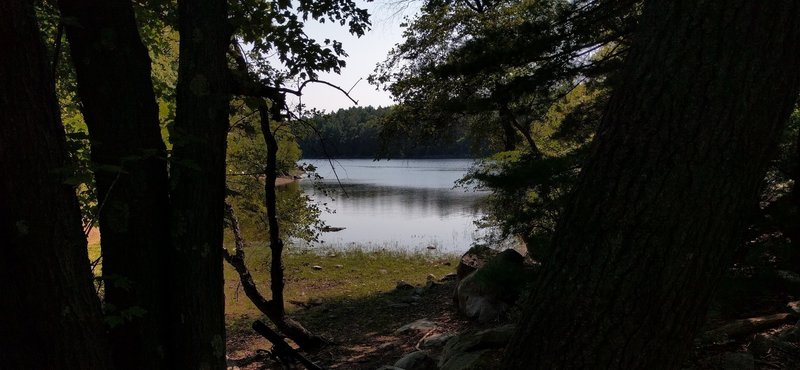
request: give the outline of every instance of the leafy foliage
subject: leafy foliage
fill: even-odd
[[[251,47],[247,53],[251,64],[260,76],[279,85],[291,78],[316,78],[319,71],[339,73],[346,63],[341,58],[347,56],[341,42],[329,39],[319,41],[309,37],[303,29],[308,21],[323,23],[331,22],[346,26],[351,33],[358,36],[364,35],[370,24],[368,11],[359,7],[351,0],[329,0],[317,1],[303,0],[295,2],[286,0],[276,1],[249,0],[231,3],[230,10],[231,14],[230,19],[235,28],[234,34],[245,44]],[[277,68],[271,56],[275,56],[283,68]]]
[[[498,226],[502,237],[520,236],[534,258],[545,259],[549,251],[549,238],[553,232],[566,195],[568,195],[579,173],[581,163],[586,154],[591,137],[599,121],[601,111],[599,107],[605,104],[606,95],[605,91],[592,91],[584,85],[580,85],[550,109],[544,120],[535,125],[534,136],[541,149],[540,155],[524,150],[504,151],[486,158],[472,169],[460,182],[493,191],[486,204],[487,214],[482,222],[483,226]]]
[[[627,48],[626,37],[636,25],[639,6],[637,1],[619,2],[545,0],[537,1],[428,1],[420,14],[407,24],[404,42],[396,46],[371,77],[371,82],[391,92],[400,105],[383,121],[383,135],[393,137],[405,134],[413,137],[444,136],[455,127],[466,127],[472,136],[485,136],[496,154],[487,158],[469,172],[462,182],[493,191],[484,225],[499,227],[503,236],[521,236],[536,257],[545,258],[547,245],[563,201],[579,171],[579,165],[598,122],[616,71]]]
[[[243,104],[234,104],[240,113],[235,116],[228,137],[229,145],[227,159],[227,185],[232,204],[237,211],[237,215],[245,225],[252,225],[247,230],[258,232],[247,239],[260,240],[257,235],[265,235],[268,228],[265,203],[263,199],[266,162],[266,146],[263,135],[259,129],[258,114]],[[295,237],[311,241],[317,237],[317,229],[322,225],[319,217],[320,209],[298,187],[290,185],[278,188],[277,210],[281,233],[283,238]],[[300,158],[301,152],[290,126],[284,124],[275,130],[275,135],[278,142],[278,173],[285,176],[293,176],[298,174],[297,162]]]
[[[518,134],[523,136],[535,152],[535,145],[527,138],[532,121],[541,120],[552,104],[582,82],[603,77],[607,71],[615,69],[625,48],[624,37],[635,24],[636,2],[554,1],[430,1],[423,9],[423,13],[408,23],[404,35],[405,41],[394,48],[385,62],[379,65],[370,79],[372,83],[389,91],[401,105],[407,106],[388,120],[387,130],[411,132],[410,127],[422,124],[437,132],[456,124],[469,124],[473,131],[505,140],[504,150],[514,149]]]

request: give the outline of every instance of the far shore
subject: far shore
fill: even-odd
[[[275,182],[275,186],[283,186],[299,181],[299,179],[293,176],[281,176],[277,177]]]

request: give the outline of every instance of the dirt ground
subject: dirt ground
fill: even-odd
[[[474,325],[457,316],[453,305],[452,296],[455,282],[445,282],[429,288],[413,303],[398,303],[411,301],[412,291],[395,291],[377,294],[361,299],[325,303],[299,312],[294,317],[314,333],[323,336],[328,342],[320,351],[308,356],[311,360],[327,369],[375,369],[383,365],[391,365],[405,354],[415,351],[422,337],[442,333],[456,333]],[[270,346],[266,341],[253,334],[228,339],[229,358],[238,359],[254,354],[258,348],[265,349]],[[395,334],[396,329],[404,325],[423,318],[435,322],[437,327],[427,332],[417,332],[409,334]],[[277,364],[271,361],[253,363],[240,368],[248,370],[281,368]]]

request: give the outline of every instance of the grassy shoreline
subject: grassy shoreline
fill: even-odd
[[[316,248],[302,248],[288,245],[284,255],[285,287],[286,310],[289,315],[304,314],[304,308],[301,304],[334,306],[345,306],[354,302],[367,301],[393,290],[400,280],[419,286],[424,285],[429,274],[438,278],[454,271],[458,260],[457,254],[425,249],[407,250],[361,246],[342,248],[335,248],[328,246]],[[251,354],[256,348],[269,348],[269,343],[253,333],[250,327],[253,321],[265,318],[250,301],[241,289],[238,275],[232,267],[224,263],[225,315],[229,348]],[[247,243],[245,261],[261,293],[266,297],[270,298],[269,281],[269,271],[270,251],[265,243]],[[100,254],[99,237],[93,237],[88,241],[89,260],[95,260]],[[94,272],[99,275],[102,264]],[[226,242],[226,247],[232,248],[232,243]]]
[[[438,278],[454,270],[457,256],[453,254],[445,254],[432,251],[408,251],[381,249],[348,248],[343,250],[330,248],[310,249],[290,249],[284,254],[285,288],[286,307],[289,315],[302,307],[290,302],[312,303],[345,301],[362,298],[394,289],[398,281],[402,280],[415,285],[423,285],[430,273]],[[254,319],[262,318],[261,314],[242,292],[239,286],[239,277],[233,269],[226,264],[225,271],[226,321],[232,334],[242,329],[242,325],[246,323],[247,328]],[[268,265],[270,254],[266,247],[251,247],[246,250],[246,262],[256,282],[265,296],[269,296],[269,272]]]

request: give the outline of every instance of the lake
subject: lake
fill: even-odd
[[[322,233],[320,238],[324,245],[345,247],[353,245],[417,250],[435,246],[437,250],[445,252],[462,252],[468,249],[475,238],[481,235],[473,222],[483,216],[479,203],[487,194],[454,187],[455,181],[461,178],[473,163],[472,159],[426,159],[378,161],[367,159],[340,159],[333,162],[339,182],[327,160],[306,160],[300,162],[314,165],[324,180],[314,181],[305,179],[300,182],[301,188],[319,204],[325,203],[334,212],[325,212],[320,216],[329,227],[344,227],[342,231]]]

